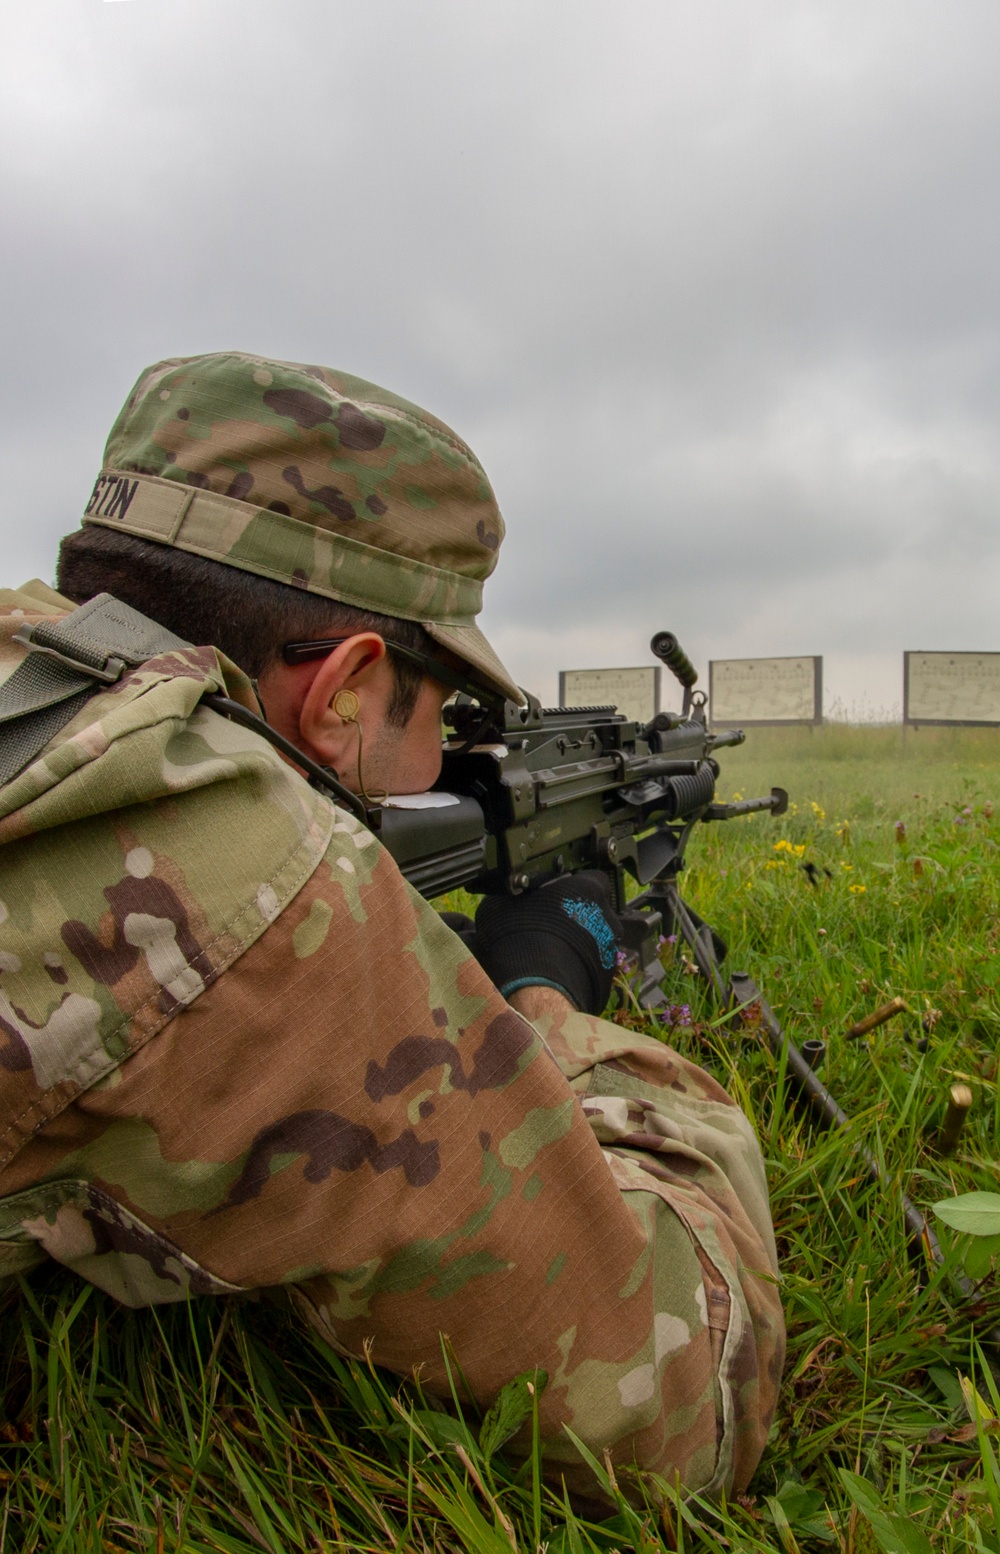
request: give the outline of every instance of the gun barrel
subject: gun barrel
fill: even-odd
[[[710,736],[712,749],[740,745],[745,742],[746,736],[744,730],[740,729],[714,731]]]
[[[770,810],[776,818],[787,812],[788,800],[787,791],[775,786],[768,797],[712,805],[705,818],[709,820],[727,819],[765,810]]]

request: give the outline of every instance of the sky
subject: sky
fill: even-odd
[[[3,582],[52,576],[57,538],[78,524],[111,422],[142,366],[163,357],[229,348],[334,366],[381,383],[441,415],[473,446],[491,476],[509,531],[481,622],[517,679],[551,703],[559,669],[646,664],[652,632],[674,630],[706,678],[709,658],[823,654],[827,706],[859,716],[899,715],[903,649],[1000,650],[1000,200],[999,7],[987,0],[379,0],[6,0],[0,11],[0,283],[5,369],[0,377]]]

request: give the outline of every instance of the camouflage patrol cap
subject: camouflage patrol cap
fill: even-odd
[[[103,465],[82,520],[206,557],[353,606],[420,623],[433,639],[459,656],[485,685],[521,702],[522,695],[474,621],[481,607],[483,582],[494,569],[505,528],[491,486],[476,456],[446,425],[420,408],[371,383],[327,368],[276,361],[234,351],[162,361],[142,373],[109,435]]]

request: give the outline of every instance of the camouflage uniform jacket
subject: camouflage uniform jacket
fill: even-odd
[[[198,704],[208,690],[248,699],[248,682],[212,649],[196,648],[155,658],[95,697],[0,797],[0,1271],[25,1272],[49,1255],[131,1306],[286,1285],[331,1342],[405,1374],[418,1365],[429,1389],[447,1393],[440,1334],[447,1334],[475,1397],[485,1405],[512,1375],[538,1364],[550,1373],[540,1413],[549,1461],[582,1488],[593,1487],[562,1427],[565,1422],[592,1448],[710,1492],[744,1486],[764,1447],[781,1367],[783,1334],[763,1167],[748,1121],[712,1079],[663,1044],[581,1014],[533,1027],[507,1006],[460,942],[408,885],[373,835],[313,791],[264,741]],[[0,595],[0,680],[21,660],[14,629],[67,606],[41,584]]]

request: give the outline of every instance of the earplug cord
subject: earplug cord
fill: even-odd
[[[358,788],[362,796],[369,804],[374,805],[379,803],[389,796],[382,790],[371,796],[366,790],[362,774],[363,733],[361,725],[357,718],[360,704],[357,694],[350,690],[340,689],[334,696],[330,704],[331,709],[346,724],[354,724],[357,730],[358,738],[357,765],[357,778]]]

